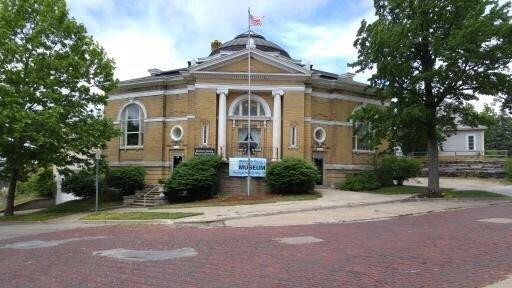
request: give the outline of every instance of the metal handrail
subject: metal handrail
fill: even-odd
[[[145,208],[146,206],[146,199],[147,195],[148,195],[153,192],[157,189],[159,188],[159,186],[155,186],[148,191],[148,192],[143,195],[144,205]]]

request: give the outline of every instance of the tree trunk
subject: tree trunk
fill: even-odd
[[[4,216],[9,216],[14,214],[14,202],[16,187],[18,179],[18,170],[17,168],[13,168],[11,172],[10,179],[7,196],[6,202],[6,206],[4,212]]]
[[[429,131],[428,136],[427,142],[428,158],[428,185],[426,195],[428,197],[442,197],[439,182],[439,161],[438,144],[436,132],[435,127],[433,130]]]

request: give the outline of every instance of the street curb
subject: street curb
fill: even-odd
[[[216,219],[210,220],[201,220],[179,221],[173,223],[177,224],[182,224],[205,223],[212,223],[222,221],[231,220],[235,220],[248,218],[266,216],[270,216],[286,214],[301,212],[306,212],[326,210],[342,208],[362,207],[383,204],[388,204],[401,202],[408,199],[407,197],[406,199],[394,200],[390,200],[378,202],[370,203],[354,204],[336,205],[323,207],[307,208],[295,210],[282,211],[266,212],[250,215],[237,216],[229,217],[224,217]]]
[[[178,219],[164,219],[142,220],[79,220],[79,222],[89,224],[170,224],[181,227],[186,226],[206,226],[211,227],[224,226],[224,221],[245,219],[248,218],[270,216],[294,213],[317,211],[344,208],[364,207],[385,204],[436,201],[436,202],[445,201],[455,201],[474,202],[496,200],[496,201],[488,203],[481,203],[485,206],[490,206],[505,203],[512,202],[512,200],[485,199],[477,198],[450,199],[438,198],[440,199],[418,198],[409,197],[404,199],[383,201],[371,203],[353,204],[337,205],[322,207],[307,208],[295,210],[267,212],[259,213],[251,215],[246,215],[227,217],[221,217],[209,220],[187,220],[186,218]],[[396,217],[417,215],[426,214],[434,212],[440,212],[458,209],[472,208],[481,206],[483,205],[477,205],[463,208],[454,208],[438,211],[433,211],[417,213],[411,213],[406,215],[390,216],[392,217]],[[355,220],[353,221],[368,221],[365,219]]]
[[[419,200],[419,201],[414,198],[407,198],[405,199],[397,200],[393,200],[371,203],[358,204],[354,205],[344,205],[325,207],[321,207],[305,209],[290,211],[281,211],[257,214],[253,215],[238,216],[234,217],[227,217],[211,220],[202,220],[180,221],[174,222],[175,225],[192,224],[209,224],[227,221],[232,220],[236,220],[257,217],[271,216],[301,212],[308,212],[315,211],[328,210],[342,208],[365,207],[369,206],[373,206],[382,204],[403,203],[417,202],[430,201],[434,199]],[[512,200],[504,200],[506,201],[496,200],[498,201],[487,203],[483,203],[483,205],[478,205],[466,207],[456,208],[449,208],[444,210],[436,211],[432,210],[432,211],[416,213],[411,213],[403,215],[391,216],[389,217],[397,217],[417,215],[426,214],[434,212],[440,212],[453,210],[460,209],[473,208],[483,206],[488,206],[499,205],[497,204],[512,202]],[[469,199],[465,198],[467,199],[457,201],[469,200],[466,202],[476,202],[483,199]],[[435,199],[437,201],[452,201],[457,199],[444,199]],[[353,220],[356,221],[365,221],[366,219],[360,220]],[[388,216],[383,218],[389,218]]]
[[[352,204],[336,205],[324,207],[307,208],[303,209],[283,211],[265,212],[257,214],[231,217],[225,217],[209,220],[192,220],[186,221],[185,218],[179,219],[164,219],[142,220],[79,220],[79,222],[89,224],[162,224],[172,224],[181,226],[194,225],[209,225],[222,222],[228,220],[242,219],[247,218],[264,216],[268,216],[292,213],[301,212],[317,211],[324,210],[341,208],[360,207],[382,204],[389,204],[404,201],[404,199],[397,200],[390,200],[372,203]]]
[[[172,219],[154,219],[152,220],[79,220],[80,223],[91,224],[174,224],[174,220]]]

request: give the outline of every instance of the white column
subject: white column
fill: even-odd
[[[285,93],[281,90],[273,90],[272,93],[274,97],[273,106],[273,150],[273,162],[281,159],[282,152],[281,149],[281,137],[282,133],[281,128],[281,96]]]
[[[227,102],[226,98],[228,93],[228,89],[217,89],[217,93],[219,94],[218,117],[218,153],[223,159],[227,159],[226,156],[226,136],[227,114]]]

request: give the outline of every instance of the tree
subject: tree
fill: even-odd
[[[358,72],[369,70],[376,70],[369,81],[377,89],[376,93],[383,101],[389,101],[389,105],[381,111],[389,116],[382,118],[388,122],[381,125],[375,125],[376,129],[387,128],[390,143],[396,142],[396,136],[404,133],[410,137],[425,136],[428,155],[428,186],[426,196],[433,197],[441,196],[439,184],[438,153],[438,145],[445,137],[453,132],[458,124],[476,126],[477,114],[467,102],[478,99],[479,95],[490,95],[501,101],[504,108],[510,109],[512,105],[512,83],[508,67],[512,58],[512,30],[511,19],[509,15],[510,3],[500,5],[497,0],[374,0],[377,20],[370,24],[363,20],[354,45],[358,50],[358,60],[349,65],[358,68]],[[393,131],[390,127],[404,127],[408,130]],[[386,135],[384,131],[375,134]]]
[[[486,105],[480,115],[484,121],[482,123],[487,126],[485,133],[485,150],[507,150],[510,156],[512,152],[512,118],[507,112],[502,110],[498,113],[491,107]]]
[[[100,105],[106,104],[107,97],[103,94],[115,86],[113,60],[107,57],[105,51],[87,33],[85,27],[69,16],[64,0],[0,0],[0,157],[5,160],[3,172],[9,180],[9,187],[5,215],[12,215],[16,183],[20,178],[39,167],[48,167],[52,165],[63,166],[89,159],[82,159],[77,155],[89,155],[93,149],[103,147],[105,142],[116,134],[113,124],[102,116]]]

